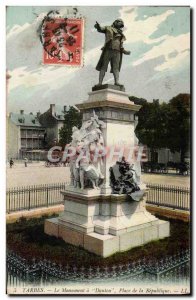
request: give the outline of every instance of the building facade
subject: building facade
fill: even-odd
[[[10,113],[7,119],[7,159],[13,158],[14,159],[21,159],[26,158],[36,160],[46,159],[47,154],[47,150],[58,143],[60,138],[59,131],[62,127],[64,123],[64,115],[67,107],[56,106],[55,104],[51,104],[49,109],[45,112],[41,114],[39,111],[35,116],[33,113],[27,114],[26,115],[22,109],[19,113]]]
[[[64,107],[58,106],[54,104],[50,104],[50,108],[44,113],[39,116],[39,120],[42,125],[42,126],[46,128],[46,140],[48,148],[49,148],[55,145],[59,142],[60,137],[59,135],[59,131],[62,127],[64,123],[64,115],[67,109],[67,108],[65,105]]]
[[[10,113],[7,119],[7,155],[8,161],[10,158],[17,159],[27,158],[32,159],[34,155],[34,159],[39,159],[40,156],[45,147],[46,130],[39,121],[39,116],[32,113],[26,115],[22,109],[19,113]]]
[[[165,148],[158,149],[153,153],[153,157],[152,158],[152,154],[149,148],[146,147],[147,151],[146,152],[146,161],[157,163],[166,164],[169,162],[180,163],[180,152],[176,152],[172,153],[169,149]]]

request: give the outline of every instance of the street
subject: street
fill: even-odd
[[[19,187],[31,185],[48,184],[56,183],[60,183],[69,181],[69,173],[70,175],[69,167],[45,167],[44,162],[40,162],[36,163],[29,163],[27,167],[24,166],[24,163],[15,163],[14,167],[11,169],[7,165],[7,188],[12,187]],[[151,183],[167,185],[173,185],[183,187],[190,187],[190,177],[186,176],[171,174],[142,174],[142,181],[145,183]]]

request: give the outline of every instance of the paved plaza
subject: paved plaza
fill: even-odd
[[[32,163],[25,167],[23,163],[16,163],[11,170],[7,165],[7,188],[12,187],[18,187],[30,185],[60,183],[64,182],[69,181],[69,173],[70,175],[69,167],[45,167],[44,162],[39,162],[37,163]],[[172,185],[184,187],[190,187],[190,177],[186,176],[171,174],[143,174],[142,177],[143,182],[148,183],[162,184],[168,185]]]

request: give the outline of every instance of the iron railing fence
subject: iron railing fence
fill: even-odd
[[[110,266],[88,266],[88,267],[73,265],[62,266],[42,258],[38,260],[34,259],[30,262],[12,252],[7,252],[7,287],[13,287],[31,285],[46,285],[67,282],[105,282],[105,280],[114,282],[122,280],[132,282],[148,282],[181,283],[179,282],[189,283],[190,277],[190,252],[188,249],[179,252],[171,256],[166,256],[161,259],[149,259],[144,257],[140,260],[133,262],[129,262],[122,264],[117,264]]]
[[[24,210],[29,210],[37,208],[53,206],[54,205],[62,204],[63,202],[63,198],[61,194],[61,191],[65,188],[67,184],[65,183],[56,183],[54,184],[49,184],[30,186],[9,188],[6,192],[6,207],[7,213],[9,213]]]
[[[190,209],[190,189],[187,187],[174,186],[170,185],[152,184],[146,184],[149,189],[147,200],[147,203],[159,206],[167,207],[175,209],[185,210],[189,211]]]
[[[23,210],[29,210],[37,208],[53,206],[54,205],[63,204],[63,197],[61,193],[70,182],[64,182],[62,183],[49,184],[30,186],[20,187],[8,188],[6,194],[6,208],[7,213],[17,212]],[[149,189],[147,199],[147,203],[152,204],[159,206],[169,207],[173,209],[190,210],[190,192],[189,188],[184,188],[176,186],[165,185],[155,184],[146,184]]]

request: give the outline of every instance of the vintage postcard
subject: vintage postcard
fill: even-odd
[[[12,295],[191,295],[191,211],[190,196],[191,142],[190,47],[191,7],[184,6],[7,6],[6,11],[6,101],[7,105],[6,124],[7,148],[6,173],[7,177],[6,198],[6,293]]]

